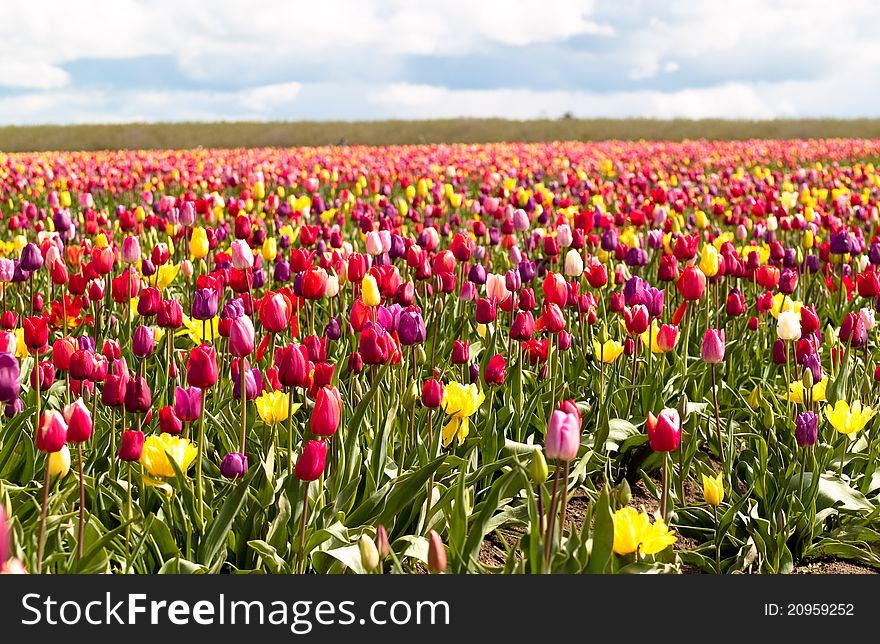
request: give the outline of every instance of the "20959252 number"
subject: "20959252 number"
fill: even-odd
[[[786,605],[786,615],[793,616],[850,616],[854,615],[854,604],[848,603],[790,603]]]

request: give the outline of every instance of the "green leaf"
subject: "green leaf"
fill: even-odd
[[[593,512],[595,519],[592,535],[592,544],[588,568],[589,574],[604,574],[609,572],[613,550],[614,529],[608,487],[605,486],[594,505]]]
[[[199,547],[199,559],[203,564],[211,565],[224,544],[235,519],[244,503],[248,492],[248,484],[250,477],[248,479],[240,481],[224,503],[216,517],[209,525],[206,534]]]
[[[844,510],[855,511],[871,511],[875,508],[860,491],[852,487],[835,474],[822,474],[819,480],[816,504],[817,510],[833,507]],[[788,487],[789,492],[798,490],[800,483],[800,474],[790,480]],[[813,480],[814,472],[807,472],[803,474],[804,486],[808,488]]]

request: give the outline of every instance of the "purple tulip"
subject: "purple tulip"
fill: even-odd
[[[185,388],[178,386],[175,391],[175,403],[174,408],[176,414],[180,420],[191,422],[196,420],[201,416],[202,390],[196,387],[191,387]]]

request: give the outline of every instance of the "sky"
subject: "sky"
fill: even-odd
[[[515,118],[602,117],[706,118],[880,117],[879,50],[875,33],[880,20],[880,3],[864,0],[583,0],[306,0],[196,1],[190,0],[31,0],[0,3],[0,124],[247,120],[340,120],[487,117]]]

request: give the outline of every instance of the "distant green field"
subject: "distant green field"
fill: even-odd
[[[290,122],[145,123],[59,126],[53,125],[0,127],[0,151],[70,150],[267,147],[311,146],[345,144],[383,145],[433,143],[478,143],[512,141],[593,140],[652,140],[782,138],[880,138],[880,119],[838,120],[827,119],[746,121],[719,120],[591,119],[587,120],[564,118],[553,120],[453,119],[448,120],[331,122],[313,121]]]

